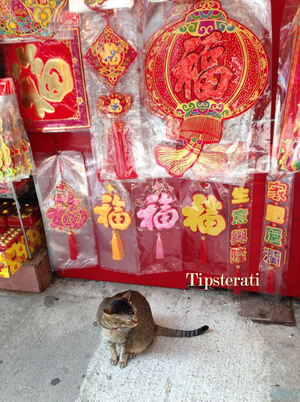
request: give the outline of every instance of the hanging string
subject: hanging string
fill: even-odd
[[[58,146],[57,141],[54,136],[54,134],[52,131],[52,136],[56,149],[57,147],[57,152],[60,153],[60,148]]]

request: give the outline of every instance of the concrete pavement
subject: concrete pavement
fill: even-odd
[[[0,291],[0,402],[125,402],[129,401],[154,402],[240,402],[244,401],[257,402],[300,402],[300,303],[294,302],[297,327],[257,324],[238,315],[239,302],[234,302],[230,293],[222,291],[182,290],[60,278],[55,279],[42,294]],[[158,337],[148,350],[130,361],[126,369],[109,366],[109,351],[96,326],[96,310],[102,298],[130,288],[140,292],[148,298],[156,324],[183,329],[193,329],[206,324],[210,326],[211,331],[199,337],[180,339]]]

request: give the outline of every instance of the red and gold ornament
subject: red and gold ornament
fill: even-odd
[[[114,91],[115,87],[120,78],[125,74],[130,65],[135,59],[137,55],[136,50],[112,29],[109,24],[109,14],[107,11],[106,16],[107,24],[103,31],[91,48],[85,55],[84,58],[94,70],[99,80],[112,92],[107,96],[100,96],[97,105],[97,110],[99,115],[112,121],[111,129],[108,133],[109,137],[112,132],[115,152],[115,166],[117,179],[133,179],[138,177],[133,167],[130,156],[130,149],[125,135],[124,124],[119,118],[125,114],[131,106],[131,98],[129,94],[122,95]],[[86,3],[90,8],[95,9],[94,6],[90,6]],[[126,134],[130,136],[129,129]]]
[[[68,39],[54,39],[41,42],[36,41],[30,42],[7,44],[2,46],[6,71],[8,75],[14,79],[21,114],[27,131],[49,131],[83,129],[88,129],[91,125],[82,60],[81,48],[80,31],[79,27],[67,27],[60,30],[61,35],[65,35]]]
[[[201,0],[192,5],[173,8],[173,14],[168,23],[157,31],[146,44],[145,80],[148,94],[146,100],[151,112],[161,118],[167,120],[167,125],[172,130],[172,139],[178,141],[182,144],[181,148],[160,145],[155,148],[155,157],[157,164],[161,166],[173,177],[182,177],[190,168],[197,175],[204,145],[218,143],[221,139],[224,120],[233,118],[243,113],[254,105],[262,94],[266,86],[269,72],[268,58],[261,42],[248,28],[228,17],[217,0]],[[212,173],[222,171],[227,162],[225,152],[208,152],[203,158],[203,164],[210,166]],[[183,13],[178,15],[178,8]]]
[[[45,213],[46,218],[50,220],[49,228],[61,231],[68,230],[69,240],[70,260],[76,261],[79,254],[78,244],[75,235],[75,233],[84,227],[89,218],[89,210],[86,206],[82,204],[82,195],[73,190],[65,180],[62,180],[59,185],[56,186],[56,192],[53,198],[54,205],[53,207],[49,207]]]

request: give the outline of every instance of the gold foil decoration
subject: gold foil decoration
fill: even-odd
[[[37,51],[37,50],[36,46],[32,44],[27,44],[24,51],[22,46],[18,48],[15,50],[15,54],[19,62],[22,67],[27,69],[32,61],[34,60],[34,57]]]
[[[21,100],[22,106],[26,109],[30,109],[34,104],[38,117],[43,118],[45,117],[45,113],[54,113],[55,109],[40,96],[38,92],[35,84],[31,77],[26,77],[21,80]]]
[[[36,45],[28,44],[25,49],[21,46],[15,50],[15,54],[20,64],[14,63],[12,67],[11,73],[13,77],[19,79],[22,70],[21,66],[26,69],[30,66],[30,71],[37,77],[37,85],[31,76],[25,77],[21,80],[21,101],[22,105],[25,109],[29,109],[34,106],[38,117],[44,118],[46,113],[54,113],[55,109],[46,101],[60,103],[68,93],[72,92],[74,88],[74,83],[71,68],[67,62],[60,58],[54,58],[47,61],[45,65],[42,60],[38,58],[34,58],[37,51]]]
[[[74,86],[73,79],[70,67],[68,63],[63,60],[58,58],[47,60],[41,77],[38,81],[38,85],[41,96],[46,99],[53,102],[61,102],[65,96],[73,90]]]
[[[11,77],[19,81],[21,72],[21,68],[19,64],[15,62],[12,67],[11,72]]]

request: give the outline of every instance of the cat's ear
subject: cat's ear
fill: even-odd
[[[130,290],[126,292],[122,297],[123,298],[127,299],[129,302],[131,295],[131,291]]]
[[[115,313],[115,308],[106,308],[102,311],[105,311],[103,312],[109,315],[111,315]]]

